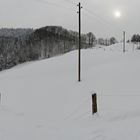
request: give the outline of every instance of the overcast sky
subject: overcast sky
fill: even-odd
[[[77,5],[79,1],[77,0],[0,0],[0,27],[16,28],[20,27],[25,28],[36,28],[44,26],[53,25],[59,25],[72,30],[78,31],[78,14],[76,13],[78,9]],[[122,31],[125,30],[128,37],[134,33],[140,33],[140,7],[139,9],[140,4],[140,0],[80,0],[83,7],[82,12],[82,33],[86,33],[90,31],[94,33],[98,37],[107,37],[114,36],[120,39],[122,35]],[[119,10],[122,14],[120,18],[114,18],[114,10]]]

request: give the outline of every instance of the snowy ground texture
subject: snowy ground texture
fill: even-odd
[[[133,51],[133,45],[127,45],[125,54],[122,53],[122,44],[118,44],[113,46],[82,50],[82,83],[77,83],[77,50],[64,55],[45,60],[28,63],[15,67],[14,68],[0,73],[0,91],[2,95],[2,99],[0,109],[0,140],[140,140],[140,50]],[[91,96],[92,92],[96,92],[98,96],[98,114],[92,117],[91,108]]]

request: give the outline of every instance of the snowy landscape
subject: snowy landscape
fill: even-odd
[[[78,71],[77,60],[77,49],[66,54],[43,60],[23,63],[8,70],[0,71],[0,91],[1,95],[0,116],[0,140],[126,140],[140,140],[140,129],[139,125],[140,119],[140,63],[140,51],[130,43],[126,45],[126,52],[123,54],[123,47],[122,43],[118,43],[110,46],[104,46],[98,45],[95,47],[87,49],[82,49],[82,80],[79,84],[77,80]],[[92,116],[92,104],[91,96],[93,93],[97,93],[98,109],[98,113]]]
[[[138,0],[45,0],[0,0],[0,140],[140,140],[140,61],[140,11],[139,9],[140,1]]]

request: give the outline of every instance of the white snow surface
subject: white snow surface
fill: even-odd
[[[140,64],[140,51],[137,50],[133,51],[133,45],[129,44],[126,45],[126,53],[122,53],[122,44],[117,44],[107,47],[96,47],[93,49],[82,50],[82,80],[79,84],[77,81],[77,64],[78,52],[74,51],[60,56],[40,61],[37,61],[23,64],[8,70],[0,72],[0,92],[2,96],[0,108],[0,140],[140,140]],[[91,107],[91,95],[96,91],[98,98],[98,113],[92,116]]]

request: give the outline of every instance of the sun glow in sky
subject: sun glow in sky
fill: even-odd
[[[119,10],[115,10],[114,13],[115,18],[120,18],[121,16],[121,12]]]
[[[78,16],[76,12],[78,7],[76,6],[79,2],[79,0],[0,0],[0,28],[34,28],[34,29],[50,25],[61,26],[69,30],[78,31]],[[121,39],[122,37],[122,33],[121,29],[129,32],[129,36],[139,32],[140,18],[139,20],[140,7],[139,9],[140,0],[80,0],[82,6],[84,7],[81,14],[82,18],[82,32],[85,33],[92,32],[98,37],[109,38],[110,36],[114,36]]]

